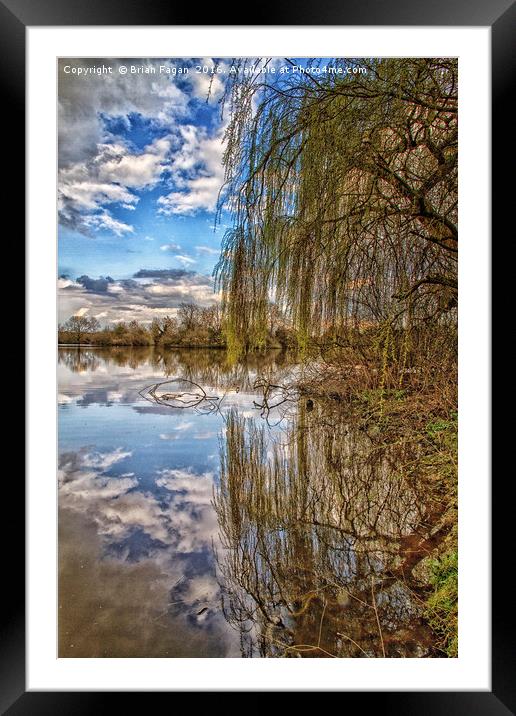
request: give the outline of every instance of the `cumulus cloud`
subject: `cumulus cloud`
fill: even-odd
[[[170,611],[171,590],[182,575],[183,564],[169,561],[164,565],[157,554],[134,561],[127,549],[112,554],[106,559],[106,537],[98,534],[95,524],[77,512],[62,508],[59,514],[59,586],[60,600],[59,623],[59,657],[193,657],[208,654],[226,656],[224,624],[221,617],[214,616],[209,629],[194,631],[185,615]]]
[[[87,234],[102,230],[121,236],[134,231],[132,226],[113,217],[108,207],[117,206],[127,209],[134,209],[140,198],[134,190],[145,190],[154,187],[166,169],[172,142],[166,138],[157,138],[140,152],[134,151],[122,143],[98,145],[96,155],[89,160],[72,164],[59,170],[58,203],[60,223],[68,228]]]
[[[99,178],[103,181],[115,182],[126,187],[137,189],[152,186],[159,180],[164,169],[164,163],[171,146],[171,139],[159,138],[145,148],[141,154],[131,154],[124,145],[111,145],[103,146],[96,159],[99,166]]]
[[[172,241],[167,243],[160,246],[160,250],[165,251],[177,251],[181,249],[180,245]]]
[[[218,101],[224,90],[223,76],[198,73],[193,70],[179,84],[173,76],[162,73],[151,75],[122,75],[118,73],[119,60],[86,59],[59,61],[59,216],[63,227],[89,235],[102,231],[121,237],[134,231],[132,224],[113,215],[113,206],[135,211],[141,193],[167,178],[168,191],[157,199],[157,211],[164,215],[192,215],[201,210],[214,211],[224,179],[222,163],[224,127],[220,126],[214,132],[191,122],[200,100]],[[126,140],[137,117],[147,122],[157,136],[154,141],[142,150],[138,150]],[[65,73],[65,65],[85,69],[102,64],[110,66],[114,72],[106,75]],[[150,65],[175,65],[178,61],[153,59],[145,61]],[[199,63],[214,66],[213,58],[203,58]]]
[[[145,75],[123,75],[118,72],[119,64],[126,64],[129,60],[97,59],[59,60],[59,156],[60,166],[86,161],[97,153],[97,145],[103,143],[112,135],[105,127],[104,117],[118,118],[126,128],[130,127],[132,115],[137,114],[151,121],[157,128],[169,125],[171,121],[184,115],[188,104],[188,97],[167,74]],[[72,65],[76,68],[86,68],[105,64],[114,68],[111,75],[78,75],[64,72],[64,67]],[[150,64],[174,64],[174,60],[150,60]]]
[[[108,276],[96,278],[84,275],[74,280],[69,277],[59,277],[58,282],[59,308],[59,321],[64,323],[71,315],[86,314],[94,316],[106,324],[122,320],[136,320],[147,323],[156,317],[175,314],[180,302],[189,301],[204,306],[211,305],[221,297],[213,292],[213,278],[182,268],[176,269],[142,269],[134,274],[134,278],[115,280]]]
[[[149,494],[131,490],[139,484],[137,478],[131,476],[125,477],[111,477],[104,474],[104,466],[95,464],[90,470],[83,453],[79,452],[74,454],[73,464],[67,464],[59,471],[59,505],[88,517],[95,523],[100,534],[107,535],[120,539],[128,536],[130,532],[137,528],[148,534],[151,538],[162,541],[167,540],[169,533],[166,524],[167,520],[156,498]],[[108,463],[112,456],[109,452],[103,457]]]
[[[105,453],[94,452],[92,453],[87,452],[81,456],[82,465],[98,469],[104,471],[111,467],[115,464],[131,456],[133,453],[120,447],[111,452]]]
[[[199,474],[183,469],[164,469],[158,471],[159,476],[156,480],[156,486],[164,488],[172,493],[170,500],[170,518],[175,530],[179,537],[176,547],[178,552],[189,553],[204,550],[218,535],[218,522],[212,503],[214,484],[214,474],[210,472]]]
[[[218,524],[211,500],[214,482],[212,473],[196,473],[185,470],[158,470],[153,491],[142,490],[133,474],[115,476],[105,471],[123,459],[124,450],[90,453],[85,449],[62,455],[59,474],[60,592],[64,597],[60,617],[60,656],[161,656],[238,655],[238,643],[232,648],[232,633],[220,613],[220,589],[211,560],[212,544],[218,545]],[[200,622],[208,622],[208,629],[199,630]]]
[[[174,190],[158,199],[159,213],[166,215],[192,215],[200,210],[215,211],[219,193],[224,181],[224,169],[222,163],[222,158],[224,149],[222,128],[211,138],[204,127],[190,125],[182,125],[179,130],[182,143],[179,149],[174,152],[170,169]]]

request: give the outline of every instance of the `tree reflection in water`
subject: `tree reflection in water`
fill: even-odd
[[[101,366],[103,362],[98,352],[91,349],[74,348],[68,349],[60,347],[58,354],[58,363],[63,364],[74,373],[95,372]]]
[[[337,414],[329,415],[318,406],[309,411],[301,400],[295,421],[274,436],[266,425],[231,411],[227,418],[225,440],[221,448],[221,479],[214,502],[220,525],[223,549],[217,556],[220,571],[224,613],[229,622],[240,632],[242,656],[293,657],[412,657],[435,656],[432,637],[422,618],[416,567],[448,530],[439,526],[439,502],[428,485],[411,478],[409,467],[417,456],[417,445],[407,439],[386,445],[344,422]]]
[[[250,354],[238,362],[230,361],[225,350],[215,349],[189,349],[165,350],[158,347],[110,347],[94,347],[60,346],[58,354],[58,361],[74,373],[89,372],[93,373],[100,368],[108,368],[112,366],[129,368],[134,371],[143,366],[151,367],[164,377],[177,376],[203,384],[224,388],[234,384],[242,390],[250,389],[258,375],[275,375],[279,380],[291,371],[293,357],[291,353],[276,349]]]

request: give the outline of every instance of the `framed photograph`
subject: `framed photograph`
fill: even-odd
[[[211,9],[203,25],[191,25],[191,13],[159,3],[0,3],[10,174],[7,205],[26,217],[27,341],[27,483],[8,481],[17,539],[9,541],[9,608],[1,648],[2,710],[10,714],[100,710],[109,692],[346,691],[398,713],[516,713],[510,598],[502,588],[492,591],[492,555],[507,557],[509,506],[491,477],[490,418],[491,222],[508,205],[508,186],[500,178],[491,191],[491,145],[500,157],[514,63],[511,56],[515,9],[507,0],[488,6],[454,3],[295,9],[259,7],[252,24],[225,24]]]

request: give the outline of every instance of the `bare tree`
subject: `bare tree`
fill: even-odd
[[[72,333],[75,341],[80,344],[85,335],[93,333],[100,330],[100,325],[98,320],[94,317],[82,316],[76,315],[70,317],[60,328],[60,330],[68,331]]]

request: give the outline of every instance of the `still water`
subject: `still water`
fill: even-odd
[[[431,635],[422,618],[418,565],[435,541],[437,505],[409,479],[406,468],[417,456],[417,447],[402,441],[387,447],[359,428],[353,429],[326,405],[303,398],[286,388],[301,369],[286,353],[271,351],[231,366],[222,350],[159,351],[151,348],[59,348],[59,657],[436,657]]]

